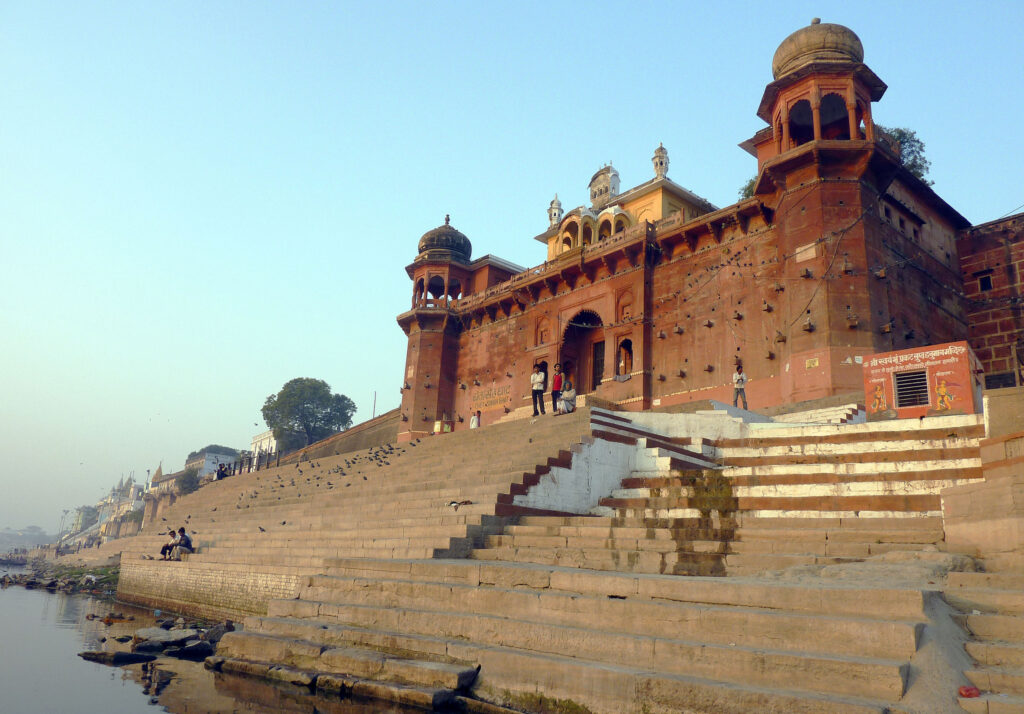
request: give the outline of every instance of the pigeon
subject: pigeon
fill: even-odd
[[[266,532],[266,528],[265,530],[262,526],[258,526],[259,531],[262,532]]]
[[[453,500],[448,503],[449,506],[453,508],[456,512],[460,506],[469,505],[473,503],[471,500],[455,501]]]
[[[280,525],[286,525],[286,521],[281,521]]]

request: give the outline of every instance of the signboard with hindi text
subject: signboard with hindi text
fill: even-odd
[[[864,372],[865,404],[868,420],[876,420],[959,414],[978,413],[982,407],[981,395],[983,375],[980,362],[964,341],[877,354],[864,359]]]

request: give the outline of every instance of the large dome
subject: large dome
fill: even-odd
[[[446,215],[444,224],[425,233],[421,238],[418,245],[419,254],[421,258],[432,258],[444,259],[453,258],[462,262],[469,262],[472,249],[471,243],[467,237],[450,225],[450,218]]]
[[[822,63],[859,64],[863,62],[864,54],[862,43],[856,34],[845,26],[829,23],[822,24],[816,17],[809,26],[800,29],[788,36],[777,49],[772,62],[773,77],[777,79],[811,63]]]

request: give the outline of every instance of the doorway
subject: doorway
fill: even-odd
[[[582,310],[571,318],[563,333],[560,361],[563,367],[563,371],[575,385],[577,393],[581,394],[591,392],[600,385],[604,375],[604,339],[603,322],[598,314],[590,310]]]

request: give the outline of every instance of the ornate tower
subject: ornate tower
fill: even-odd
[[[467,237],[450,225],[450,218],[446,215],[444,224],[424,234],[418,243],[418,256],[406,270],[413,281],[412,308],[398,317],[398,323],[408,337],[407,360],[402,388],[401,421],[398,441],[407,441],[434,431],[435,421],[451,419],[456,383],[457,339],[462,325],[454,314],[454,307],[467,289],[468,269],[472,247]]]
[[[594,174],[589,184],[591,202],[594,209],[600,209],[607,205],[619,192],[620,182],[619,172],[609,163]]]
[[[894,148],[875,130],[871,105],[884,95],[887,86],[864,62],[864,49],[858,36],[848,28],[814,19],[810,25],[791,34],[779,45],[772,62],[773,81],[766,87],[756,114],[770,124],[741,145],[758,158],[758,175],[753,193],[763,211],[772,215],[780,259],[772,272],[779,296],[766,295],[763,300],[785,305],[774,347],[789,368],[782,374],[783,390],[794,401],[861,390],[860,359],[875,352],[959,339],[958,309],[947,286],[957,283],[950,251],[930,246],[921,236],[952,235],[963,220],[928,187],[902,167]],[[918,255],[921,268],[902,273],[899,280],[883,279],[885,266],[901,265],[907,255]],[[922,316],[933,314],[936,299],[952,318],[926,324]]]
[[[669,160],[668,153],[661,142],[655,151],[652,160],[656,178],[661,179],[667,176],[669,165]]]
[[[562,205],[556,193],[554,199],[550,202],[548,210],[549,224],[549,228],[554,228],[558,226],[562,220],[563,214]]]
[[[760,131],[749,143],[756,147],[760,170],[769,159],[814,141],[874,141],[875,135],[870,104],[881,99],[888,86],[864,63],[864,51],[860,39],[852,30],[841,25],[821,22],[816,17],[810,25],[791,34],[779,46],[772,60],[773,82],[766,87],[757,114],[771,125],[769,134]]]

